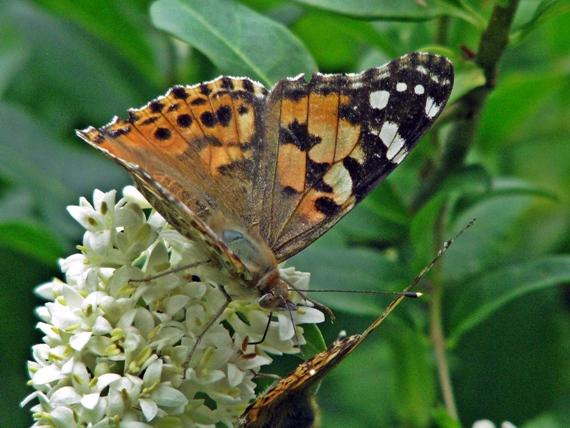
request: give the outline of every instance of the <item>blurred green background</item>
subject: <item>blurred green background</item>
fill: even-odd
[[[281,78],[305,72],[359,72],[411,51],[422,50],[448,55],[456,66],[456,84],[450,103],[436,126],[406,161],[359,207],[323,238],[294,258],[292,265],[312,273],[312,288],[400,290],[412,280],[448,239],[475,217],[479,220],[459,238],[418,288],[426,296],[403,302],[378,330],[325,379],[318,394],[324,427],[454,427],[454,406],[462,426],[471,426],[476,419],[508,420],[520,427],[567,427],[570,416],[570,5],[569,1],[417,1],[328,0],[268,1],[184,0],[136,1],[6,0],[0,3],[0,303],[3,333],[0,337],[0,427],[25,427],[33,424],[29,411],[18,404],[32,390],[27,387],[26,360],[31,357],[30,346],[41,340],[36,325],[34,287],[58,275],[57,259],[72,254],[81,240],[81,229],[66,212],[66,205],[76,204],[81,195],[90,199],[94,189],[108,190],[130,184],[129,174],[75,137],[74,130],[107,124],[115,114],[125,117],[127,108],[142,106],[175,84],[194,84],[223,74],[252,77],[269,87]],[[322,294],[313,296],[334,309],[338,320],[321,328],[328,344],[343,330],[351,334],[362,332],[390,302],[386,297]],[[283,376],[299,361],[291,359],[271,368]],[[450,374],[452,392],[440,373]]]

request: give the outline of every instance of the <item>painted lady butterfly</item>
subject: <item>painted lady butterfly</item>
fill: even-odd
[[[453,83],[453,66],[445,57],[426,53],[411,53],[377,68],[349,75],[315,73],[308,84],[303,75],[281,80],[270,90],[247,78],[220,77],[213,81],[192,86],[177,86],[139,110],[129,110],[129,119],[114,118],[112,122],[98,130],[92,127],[77,132],[79,136],[127,169],[148,201],[177,230],[196,244],[224,276],[224,286],[233,287],[231,294],[240,297],[257,297],[261,306],[273,310],[295,310],[296,306],[289,301],[290,287],[280,276],[277,264],[291,257],[321,236],[375,188],[408,154],[442,111],[450,95]]]
[[[326,350],[316,355],[311,359],[301,364],[291,373],[276,383],[247,408],[238,421],[238,428],[287,428],[291,427],[306,428],[315,428],[320,426],[319,410],[312,390],[316,385],[366,338],[370,332],[376,328],[400,302],[405,297],[402,295],[393,301],[379,318],[362,333],[346,337],[340,337]],[[417,281],[403,291],[408,292]]]

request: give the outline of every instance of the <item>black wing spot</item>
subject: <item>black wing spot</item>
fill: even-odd
[[[175,99],[181,99],[186,100],[189,96],[184,87],[180,86],[177,86],[172,88],[172,95],[173,93]]]
[[[205,127],[212,128],[216,125],[217,120],[215,116],[212,112],[206,111],[206,112],[201,113],[200,120]]]
[[[192,117],[190,115],[186,114],[182,114],[177,117],[177,122],[179,126],[183,128],[187,128],[191,126],[193,121]]]
[[[110,129],[107,131],[109,136],[112,138],[116,138],[125,135],[129,134],[132,130],[131,126],[128,125],[118,129]]]
[[[162,141],[167,140],[171,138],[172,134],[170,130],[166,128],[158,128],[155,132],[154,134],[155,138]]]
[[[94,137],[93,137],[91,141],[97,144],[101,144],[105,141],[105,137],[99,133]]]
[[[300,194],[302,192],[297,191],[297,190],[290,186],[285,186],[282,191],[282,193],[286,196],[296,196]]]
[[[296,118],[293,122],[284,127],[280,127],[279,132],[279,144],[293,144],[301,151],[307,152],[313,147],[321,142],[321,138],[320,137],[309,134],[307,124],[300,124]]]
[[[137,122],[140,118],[136,112],[132,110],[129,110],[128,113],[129,119],[128,117],[128,122],[133,123]]]
[[[320,197],[315,200],[314,206],[316,210],[328,216],[334,216],[341,210],[341,206],[337,204],[334,200],[328,197]]]
[[[160,113],[164,107],[164,104],[163,104],[158,101],[152,101],[149,106],[151,110],[151,112],[156,113]]]
[[[221,87],[227,90],[233,90],[234,88],[233,80],[230,78],[226,76],[225,76],[221,78]]]
[[[232,112],[231,108],[227,105],[221,105],[216,112],[216,116],[218,121],[221,125],[225,127],[228,126],[231,121],[232,117]]]
[[[155,116],[147,119],[142,122],[141,125],[146,126],[152,124],[160,119],[160,117],[159,116]]]
[[[248,113],[249,112],[249,108],[245,105],[240,105],[237,111],[240,116],[242,116]]]
[[[189,103],[193,106],[198,106],[203,105],[207,103],[207,100],[203,98],[197,98],[195,99],[194,99]]]
[[[243,89],[247,91],[247,92],[254,93],[255,90],[252,81],[248,79],[244,79],[242,82]]]
[[[294,102],[298,102],[303,99],[307,96],[307,90],[303,88],[304,89],[301,89],[293,87],[294,88],[288,88],[284,89],[283,94],[283,98],[286,99],[290,100]]]
[[[208,84],[201,84],[199,87],[200,91],[203,95],[208,96],[210,95],[212,91]]]
[[[358,125],[362,123],[363,119],[363,115],[358,105],[356,104],[348,105],[341,105],[339,108],[339,117],[345,120],[354,125]]]
[[[319,181],[329,168],[331,163],[318,163],[308,158],[306,168],[306,186],[310,187],[314,187]],[[323,184],[325,183],[321,181]]]

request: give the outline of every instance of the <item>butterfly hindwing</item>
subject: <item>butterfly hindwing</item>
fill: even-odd
[[[300,364],[293,372],[279,381],[247,408],[238,421],[238,428],[286,428],[294,426],[301,428],[312,428],[320,425],[315,421],[318,417],[318,408],[315,402],[312,389],[351,352],[361,343],[364,337],[359,334],[336,340],[327,350],[316,355],[310,360]]]

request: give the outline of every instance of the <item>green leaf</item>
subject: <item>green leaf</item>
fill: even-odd
[[[336,230],[344,235],[351,244],[371,245],[382,248],[402,240],[407,234],[407,229],[410,222],[410,217],[401,198],[388,183],[383,183],[355,209],[338,223]]]
[[[145,2],[129,2],[122,4],[114,0],[81,1],[67,0],[38,0],[39,3],[66,19],[71,20],[100,40],[104,42],[126,61],[157,86],[163,83],[163,75],[160,71],[156,53],[152,48],[154,44],[158,49],[158,40],[151,44],[151,35],[154,39],[158,39],[158,34],[148,34],[156,31],[149,23]]]
[[[519,251],[523,237],[518,223],[524,214],[538,201],[533,192],[524,193],[518,189],[513,189],[513,193],[508,193],[504,190],[497,192],[489,192],[468,207],[463,209],[460,215],[453,220],[453,231],[457,232],[473,219],[477,218],[476,224],[454,243],[452,249],[446,253],[443,262],[446,281],[450,284],[463,281],[481,272],[485,272],[496,269],[503,265],[515,263],[520,259]]]
[[[240,76],[247,76],[257,80],[269,87],[282,78],[303,73],[309,74],[316,71],[316,64],[305,47],[286,27],[263,16],[242,5],[231,0],[159,0],[151,6],[151,15],[154,25],[195,47],[203,53],[224,73]]]
[[[303,330],[303,336],[306,340],[306,344],[302,346],[303,352],[306,358],[311,358],[318,353],[323,351],[327,349],[326,344],[320,330],[317,325],[313,324],[307,324],[302,326]]]
[[[82,150],[62,145],[50,132],[35,121],[30,115],[11,106],[0,103],[0,126],[4,140],[11,143],[3,147],[0,159],[0,174],[8,179],[17,191],[31,199],[25,203],[33,206],[40,213],[30,218],[25,218],[25,212],[21,213],[19,221],[29,220],[34,223],[41,221],[46,228],[57,237],[61,245],[69,244],[68,238],[75,238],[80,229],[64,209],[66,205],[77,203],[80,196],[90,196],[97,185],[107,188],[113,188],[119,184],[128,182],[122,169],[94,151]],[[14,219],[4,211],[5,218]]]
[[[396,385],[396,405],[398,413],[398,421],[402,426],[417,427],[429,426],[431,409],[437,397],[437,391],[435,377],[432,364],[432,357],[423,332],[410,329],[398,329],[398,333],[390,336],[390,343],[394,348],[396,371],[395,381]]]
[[[3,70],[0,74],[0,94],[4,93],[14,75],[23,69],[27,58],[30,53],[30,47],[25,44],[20,36],[12,27],[9,22],[3,22],[0,26],[0,40],[3,40],[0,44],[0,70]]]
[[[460,210],[462,200],[466,198],[471,204],[475,203],[471,199],[479,200],[482,195],[487,195],[491,187],[491,181],[487,172],[476,164],[462,169],[442,183],[437,194],[428,201],[417,213],[413,219],[410,230],[410,236],[414,252],[413,269],[418,272],[428,264],[442,247],[445,241],[453,237],[476,216],[467,219],[464,215],[459,221],[455,221],[456,211]],[[435,235],[435,231],[439,231],[438,236]],[[454,244],[453,253],[457,244]]]
[[[297,20],[291,28],[303,41],[307,47],[313,54],[320,67],[328,72],[345,72],[349,70],[356,70],[356,66],[363,51],[370,47],[375,47],[380,50],[391,52],[393,47],[387,35],[375,28],[373,23],[346,17],[321,11],[308,11]],[[388,61],[389,58],[381,62],[367,68],[376,67]]]
[[[524,41],[530,34],[533,31],[551,19],[568,12],[568,2],[559,0],[541,0],[540,2],[532,1],[523,2],[521,7],[526,4],[527,8],[535,8],[531,16],[527,18],[527,21],[521,24],[515,21],[513,34],[511,36],[511,45],[515,46]],[[518,12],[517,17],[518,19],[525,14]]]
[[[333,309],[360,315],[364,314],[376,316],[384,310],[385,302],[381,296],[371,298],[369,294],[365,297],[361,294],[351,294],[350,291],[361,291],[365,290],[380,291],[400,291],[412,279],[405,272],[402,266],[381,253],[364,247],[347,246],[338,230],[332,229],[308,248],[292,258],[288,264],[300,270],[311,272],[311,290],[338,290],[346,292],[338,292],[308,293],[310,297],[329,306]]]
[[[358,18],[372,20],[422,21],[432,19],[444,13],[444,9],[436,2],[422,3],[412,0],[386,0],[382,1],[372,0],[295,0],[299,3],[341,14]]]
[[[9,82],[10,99],[12,104],[22,106],[32,117],[32,121],[48,123],[51,135],[64,135],[75,140],[74,127],[87,125],[87,119],[94,125],[106,124],[114,114],[125,113],[127,108],[141,104],[157,93],[157,88],[128,63],[124,63],[111,51],[99,41],[87,35],[78,27],[47,13],[40,7],[35,8],[28,2],[9,2],[5,5],[0,1],[0,15],[2,20],[6,20],[20,35],[27,49],[26,63]],[[11,140],[13,145],[18,140]]]
[[[35,225],[14,222],[8,223],[0,223],[0,244],[11,248],[39,261],[47,266],[54,266],[58,257],[62,257],[64,253],[63,249],[59,244],[55,236],[43,227]]]
[[[382,330],[370,336],[335,369],[328,375],[324,379],[317,395],[317,400],[322,408],[323,427],[332,428],[357,428],[386,427],[391,426],[392,403],[395,397],[393,389],[394,374],[394,357],[389,345],[386,341],[382,340],[385,336]]]
[[[453,418],[445,408],[441,406],[433,410],[432,415],[435,422],[439,428],[461,428],[461,424],[454,418]]]
[[[482,322],[500,308],[509,302],[525,294],[562,283],[570,281],[570,256],[551,256],[535,261],[504,267],[478,280],[461,287],[461,299],[454,305],[451,315],[451,331],[449,337],[449,346],[454,347],[462,336]]]
[[[453,89],[448,104],[449,105],[468,93],[470,91],[477,87],[483,86],[485,83],[485,78],[482,69],[478,67],[473,63],[470,63],[468,67],[461,67],[455,74]],[[454,64],[461,64],[461,60],[458,58],[454,58]]]
[[[551,132],[551,127],[544,129],[541,122],[537,122],[536,118],[541,117],[541,114],[548,114],[548,106],[568,81],[567,75],[563,74],[552,75],[552,72],[542,73],[532,71],[524,74],[520,73],[511,75],[503,81],[491,95],[482,116],[478,139],[480,148],[487,154],[492,154],[505,147],[519,143],[521,139],[544,138],[544,132]]]

